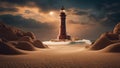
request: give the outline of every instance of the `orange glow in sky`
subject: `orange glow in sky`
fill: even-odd
[[[49,12],[50,15],[54,15],[54,12],[52,11]]]

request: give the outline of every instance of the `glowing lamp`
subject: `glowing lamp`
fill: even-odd
[[[61,10],[60,12],[65,12],[65,10]]]
[[[63,5],[60,11],[61,12],[65,12],[65,9]]]

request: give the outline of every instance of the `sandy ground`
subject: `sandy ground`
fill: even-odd
[[[108,53],[97,51],[90,51],[86,49],[85,50],[85,45],[50,45],[49,48],[45,49],[39,49],[36,51],[27,51],[25,52],[29,54],[21,55],[0,55],[0,68],[120,68],[120,53]]]

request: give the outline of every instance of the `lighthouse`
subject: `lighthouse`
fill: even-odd
[[[63,39],[63,41],[66,40],[71,40],[71,37],[67,35],[66,28],[66,15],[64,6],[63,5],[60,11],[60,24],[59,33],[57,38],[62,41]]]

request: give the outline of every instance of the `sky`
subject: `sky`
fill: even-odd
[[[0,0],[0,21],[1,21],[5,23],[22,29],[25,31],[29,31],[34,32],[38,39],[43,40],[49,40],[54,39],[58,36],[60,23],[60,16],[59,18],[60,10],[61,6],[64,6],[66,11],[67,19],[66,17],[67,30],[67,34],[71,35],[74,38],[85,39],[94,40],[98,38],[101,34],[108,31],[112,31],[114,27],[120,20],[119,15],[120,17],[120,0]]]

